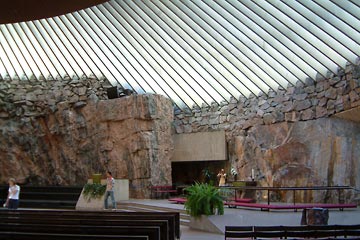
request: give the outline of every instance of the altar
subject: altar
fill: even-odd
[[[257,181],[248,181],[245,180],[241,181],[234,181],[230,183],[229,183],[231,187],[234,187],[234,197],[236,202],[236,199],[252,199],[255,203],[256,201],[256,189],[238,188],[235,187],[256,187],[257,185]]]

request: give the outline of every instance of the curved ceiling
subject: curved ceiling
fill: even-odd
[[[1,1],[1,7],[3,10],[0,15],[0,24],[14,23],[18,22],[29,21],[37,20],[45,18],[53,17],[73,12],[87,8],[107,1],[109,0],[62,0],[58,1],[40,0],[13,0],[9,1]]]
[[[355,63],[360,55],[360,1],[354,0],[278,0],[258,1],[254,0],[190,1],[169,1],[114,0],[64,15],[38,20],[0,25],[0,77],[27,79],[31,78],[40,79],[76,77],[86,77],[107,78],[112,84],[131,89],[138,93],[156,93],[168,96],[180,108],[190,108],[204,104],[227,101],[232,97],[236,99],[262,93],[266,94],[272,89],[285,88],[291,84],[337,72],[339,67],[344,68],[348,62]]]

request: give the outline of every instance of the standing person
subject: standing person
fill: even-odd
[[[7,199],[5,205],[9,209],[17,209],[19,205],[20,185],[19,187],[16,183],[16,182],[14,178],[10,178],[8,182],[9,183],[9,187]]]
[[[110,196],[111,198],[113,209],[116,209],[116,203],[114,195],[114,189],[115,181],[110,171],[109,170],[106,174],[107,178],[106,180],[107,182],[105,195],[104,202],[104,208],[107,209],[108,209],[108,197]]]
[[[226,174],[224,170],[225,169],[220,169],[222,170],[218,173],[217,177],[221,178],[219,180],[219,186],[222,187],[220,186],[225,186],[226,178]]]

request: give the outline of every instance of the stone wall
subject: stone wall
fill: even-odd
[[[241,97],[237,100],[232,98],[229,103],[223,102],[221,104],[213,103],[211,106],[203,105],[201,109],[196,107],[190,111],[181,112],[177,111],[175,114],[174,124],[176,128],[176,133],[188,133],[217,130],[221,129],[226,131],[229,139],[233,136],[239,135],[239,131],[246,130],[257,125],[268,125],[283,122],[291,122],[304,121],[327,117],[339,112],[360,106],[360,65],[349,65],[343,70],[339,70],[338,74],[332,74],[326,78],[319,77],[316,81],[307,78],[305,83],[299,82],[294,86],[290,86],[286,89],[280,89],[276,91],[270,90],[267,95],[263,94],[257,97],[252,94],[249,98]]]
[[[109,85],[106,80],[98,80],[95,78],[91,78],[75,79],[65,78],[65,80],[57,79],[39,79],[41,80],[32,79],[28,80],[12,79],[4,78],[6,79],[0,79],[0,119],[18,119],[21,121],[27,121],[27,118],[44,116],[57,111],[58,107],[65,105],[76,108],[85,105],[88,100],[94,101],[107,99],[107,95],[105,87]]]
[[[130,197],[146,197],[150,194],[147,187],[151,184],[171,184],[171,171],[170,158],[172,151],[171,124],[173,120],[173,110],[170,100],[159,95],[134,95],[108,100],[105,87],[107,84],[105,80],[90,79],[46,80],[37,81],[11,80],[5,79],[0,81],[0,159],[0,182],[5,184],[9,177],[15,176],[22,184],[47,185],[83,185],[93,173],[99,172],[104,173],[107,169],[111,170],[116,178],[130,178]]]
[[[348,64],[345,71],[340,70],[336,75],[332,74],[325,78],[319,78],[315,81],[307,80],[305,84],[300,82],[294,86],[290,86],[286,89],[280,89],[258,97],[252,96],[248,99],[240,98],[238,102],[233,98],[229,103],[213,104],[209,107],[195,108],[190,112],[176,112],[174,123],[176,133],[190,133],[208,131],[225,130],[228,147],[229,159],[226,168],[230,176],[230,168],[234,167],[239,173],[238,179],[250,179],[251,169],[255,170],[256,179],[261,186],[303,186],[326,185],[348,185],[360,188],[360,177],[356,174],[359,170],[360,124],[332,117],[334,114],[360,106],[360,66]],[[297,199],[305,201],[313,200],[325,202],[337,202],[336,192],[301,192]],[[273,196],[271,198],[291,201],[292,197],[290,193],[281,193],[285,196]],[[354,198],[351,193],[347,193],[347,200]],[[259,199],[263,196],[259,193]]]

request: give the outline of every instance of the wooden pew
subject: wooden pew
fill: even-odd
[[[70,222],[60,220],[46,221],[28,220],[26,223],[23,218],[17,222],[9,221],[5,223],[0,221],[0,233],[4,231],[23,232],[53,233],[62,233],[75,234],[94,235],[98,234],[109,235],[117,235],[138,236],[142,235],[146,236],[150,239],[154,239],[165,240],[169,239],[167,233],[167,222],[150,222],[144,221],[140,224],[137,222],[131,222],[127,223],[123,222],[120,224],[117,222],[110,222],[106,223],[100,222],[95,223],[91,222],[84,222],[80,224],[71,220]]]
[[[287,238],[291,239],[298,238],[334,238],[359,239],[360,235],[360,225],[305,225],[303,226],[225,226],[225,239],[234,239],[249,238],[254,239],[259,238],[263,239],[265,238],[278,239]]]
[[[350,236],[360,236],[360,225],[306,225],[304,226],[282,226],[282,227],[286,233],[286,236],[291,238],[295,238],[299,237],[304,238],[314,237],[319,238],[330,238],[328,237],[335,238],[342,237],[347,238]]]
[[[89,233],[93,234],[130,235],[143,235],[148,237],[148,239],[165,240],[170,239],[168,233],[168,223],[165,221],[139,221],[140,220],[132,221],[127,220],[121,221],[95,221],[91,219],[87,220],[84,219],[80,220],[52,219],[30,219],[18,219],[17,221],[14,219],[7,221],[8,226],[4,223],[0,224],[0,229],[3,225],[2,231],[8,231],[8,230],[12,224],[16,227],[13,231],[26,231],[47,232],[49,229],[51,234],[57,229],[60,233],[79,234],[84,234]],[[36,222],[36,224],[32,223]]]
[[[48,225],[49,229],[53,228],[57,229],[57,227],[63,225],[69,226],[74,226],[74,228],[70,227],[67,229],[73,229],[78,228],[77,234],[84,234],[85,228],[92,228],[92,234],[96,234],[96,231],[104,230],[107,227],[112,234],[116,234],[115,230],[108,226],[119,226],[116,231],[122,231],[121,234],[126,234],[126,230],[132,231],[137,227],[141,227],[148,230],[151,229],[156,229],[158,236],[152,235],[150,239],[172,240],[178,238],[180,234],[179,213],[162,213],[158,212],[154,213],[146,212],[147,213],[133,212],[93,212],[71,211],[63,211],[53,210],[49,211],[29,210],[16,211],[0,211],[0,222],[11,224],[17,223],[22,224],[22,230],[30,229],[28,226],[32,224],[38,224],[41,229],[41,225]],[[6,228],[4,227],[0,231],[5,232]],[[122,225],[125,230],[120,230]],[[45,231],[37,230],[40,232],[47,232]],[[68,232],[68,234],[72,234],[74,232]],[[136,230],[135,232],[140,232],[140,230]]]
[[[43,224],[14,223],[0,223],[0,235],[2,235],[2,232],[25,233],[48,234],[53,234],[62,235],[67,234],[72,235],[95,236],[93,235],[102,236],[145,236],[147,239],[160,240],[160,234],[159,227],[155,226],[150,227],[140,226],[105,226],[85,225]]]
[[[99,212],[95,211],[75,211],[71,210],[67,211],[55,210],[23,210],[19,211],[4,211],[3,214],[7,214],[12,216],[19,215],[23,216],[26,215],[38,215],[43,216],[45,213],[49,218],[53,217],[66,216],[72,216],[74,215],[79,217],[84,216],[89,219],[101,219],[99,218],[107,219],[107,218],[124,216],[124,217],[142,220],[159,219],[166,219],[169,223],[169,231],[170,239],[176,238],[180,239],[180,216],[179,212],[111,212],[103,211]],[[0,217],[2,215],[0,210]]]
[[[253,226],[225,226],[225,240],[228,239],[232,239],[247,238],[251,238],[251,239],[255,237],[254,231],[253,230]]]
[[[37,233],[17,232],[0,232],[0,240],[32,240],[36,239],[37,240],[50,240],[48,239],[55,240],[97,240],[101,239],[110,240],[148,240],[150,239],[146,236],[134,236],[114,235],[110,236],[98,235],[90,235],[68,234],[46,233]]]
[[[254,236],[258,238],[282,238],[287,235],[283,227],[281,226],[254,226],[253,230],[254,232]]]

